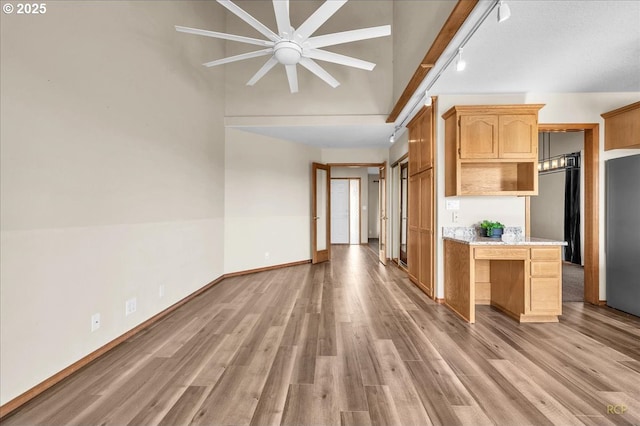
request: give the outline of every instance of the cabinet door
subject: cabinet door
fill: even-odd
[[[432,274],[433,266],[433,233],[430,231],[420,231],[420,248],[419,252],[420,260],[419,275],[418,280],[422,287],[430,297],[433,297],[433,272]]]
[[[413,280],[417,281],[419,276],[419,261],[420,257],[419,248],[420,197],[420,179],[419,175],[414,175],[409,177],[408,211],[409,215],[408,220],[408,232],[407,255],[407,266],[409,274]]]
[[[538,138],[537,127],[537,119],[535,115],[501,115],[499,118],[499,158],[521,158],[537,159]]]
[[[418,282],[419,272],[419,261],[420,257],[419,248],[419,233],[417,229],[408,229],[407,256],[407,265],[408,273],[411,279]]]
[[[420,197],[420,209],[419,218],[420,216],[419,225],[420,231],[431,231],[432,229],[433,206],[432,193],[432,169],[429,169],[419,175]]]
[[[421,133],[421,126],[417,125],[412,125],[409,129],[408,154],[408,171],[410,176],[416,174],[419,170],[420,145]]]
[[[421,171],[432,167],[433,160],[432,155],[432,116],[433,118],[432,107],[428,107],[426,111],[422,115],[419,126],[420,130],[419,155],[419,170]]]
[[[461,116],[460,121],[460,149],[459,154],[461,159],[489,159],[498,157],[498,116],[494,115],[471,115],[467,116]]]

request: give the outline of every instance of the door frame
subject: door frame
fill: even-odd
[[[330,195],[331,167],[325,164],[312,162],[312,196],[311,225],[312,264],[329,261],[331,256],[330,209],[331,205]],[[326,189],[326,249],[319,251],[317,249],[317,225],[316,221],[320,218],[317,215],[317,170],[326,170],[326,181],[325,185]]]
[[[582,163],[584,170],[584,192],[585,196],[584,207],[584,235],[584,301],[593,304],[601,304],[599,297],[600,260],[599,255],[599,165],[599,123],[560,123],[548,124],[538,124],[538,132],[569,132],[584,131],[584,148],[585,154]],[[530,237],[530,197],[525,197],[525,235]]]
[[[380,228],[379,234],[379,245],[378,258],[381,263],[386,266],[388,258],[388,212],[388,204],[387,200],[388,196],[387,185],[387,179],[388,171],[387,162],[385,161],[379,168],[379,185],[378,208]]]
[[[329,168],[336,167],[344,167],[361,168],[359,167],[365,168],[374,167],[378,168],[384,166],[386,166],[386,161],[378,163],[327,163],[327,166],[329,166]],[[361,186],[361,192],[362,190],[362,184]]]

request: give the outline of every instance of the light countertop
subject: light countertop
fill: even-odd
[[[532,237],[516,236],[505,236],[505,240],[498,238],[493,238],[473,236],[445,236],[444,239],[470,245],[496,245],[500,246],[513,245],[524,245],[559,246],[565,246],[568,244],[563,241],[552,240]]]

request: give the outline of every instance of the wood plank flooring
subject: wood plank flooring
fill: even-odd
[[[3,421],[2,425],[250,425],[473,425],[494,424],[505,425],[640,424],[640,319],[607,308],[566,302],[559,324],[519,324],[489,307],[477,306],[477,324],[468,325],[442,306],[425,297],[397,267],[378,265],[376,254],[366,246],[334,246],[330,263],[300,266],[227,279],[20,408]]]

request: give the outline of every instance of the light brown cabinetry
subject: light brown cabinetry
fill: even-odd
[[[490,304],[520,322],[557,322],[562,310],[561,246],[522,246],[500,245],[491,247],[474,245],[445,239],[444,243],[445,253],[445,304],[469,322],[475,322],[475,304]]]
[[[601,115],[605,120],[605,150],[618,149],[640,148],[640,101],[606,113]]]
[[[410,279],[430,297],[434,297],[433,272],[434,222],[433,210],[434,206],[433,151],[433,107],[426,107],[408,124],[409,134],[409,158],[408,233],[407,266]]]
[[[537,195],[537,169],[538,139],[537,118],[539,109],[544,106],[539,104],[531,105],[521,105],[477,106],[454,106],[443,115],[445,122],[445,196],[470,195]]]

